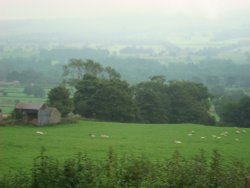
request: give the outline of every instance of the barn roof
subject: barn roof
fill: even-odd
[[[31,110],[38,110],[42,108],[45,104],[43,103],[36,104],[34,103],[20,103],[16,104],[15,110],[16,109]]]

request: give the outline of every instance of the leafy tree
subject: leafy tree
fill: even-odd
[[[221,96],[215,96],[213,99],[213,103],[215,107],[216,113],[223,119],[224,117],[225,110],[229,107],[226,106],[236,104],[240,101],[241,98],[246,97],[246,96],[242,90],[233,90],[231,91],[225,91],[225,94]],[[225,120],[221,120],[223,121]]]
[[[80,114],[88,118],[94,118],[104,120],[126,122],[135,120],[136,116],[136,108],[132,99],[132,92],[127,82],[126,81],[122,81],[118,79],[114,80],[109,80],[96,77],[92,75],[84,75],[83,80],[79,82],[76,86],[76,91],[74,95],[75,112]]]
[[[44,97],[45,95],[45,91],[41,86],[35,85],[33,87],[33,95],[36,97]]]
[[[103,67],[98,63],[97,63],[92,60],[85,60],[85,61],[81,59],[71,59],[69,63],[63,67],[64,70],[63,75],[66,79],[67,78],[70,83],[74,83],[73,82],[82,80],[85,74],[96,76],[102,72],[103,71]]]
[[[84,75],[84,78],[76,84],[75,89],[76,87],[76,92],[74,93],[74,97],[73,102],[74,100],[74,111],[79,114],[88,118],[96,116],[94,114],[93,104],[95,101],[93,98],[94,95],[100,86],[100,82],[99,82],[98,78],[92,75]]]
[[[104,69],[104,70],[107,74],[108,75],[108,79],[112,80],[117,79],[117,80],[121,78],[121,75],[114,69],[109,66]]]
[[[139,83],[139,84],[135,86],[135,100],[139,110],[139,116],[142,122],[151,123],[161,123],[168,122],[169,114],[169,98],[167,93],[166,92],[166,87],[168,87],[164,84],[165,80],[161,77],[155,77],[152,77],[150,81],[146,82]]]
[[[250,97],[246,97],[248,96],[241,98],[242,99],[238,101],[240,102],[231,102],[226,104],[223,108],[221,119],[221,122],[226,124],[229,125],[237,126],[242,127],[250,127]]]
[[[58,109],[61,113],[63,117],[65,117],[69,114],[68,113],[72,111],[73,105],[72,101],[70,97],[70,93],[68,89],[66,87],[62,86],[57,86],[49,91],[48,96],[48,105],[49,105]]]
[[[24,93],[30,96],[30,95],[34,95],[35,97],[39,97],[41,98],[45,96],[45,91],[41,86],[37,85],[29,84],[31,85],[27,85],[24,89]]]
[[[170,122],[175,123],[182,123],[186,122],[195,123],[210,124],[214,124],[215,122],[208,112],[210,107],[209,100],[210,95],[209,94],[207,89],[203,84],[191,82],[189,81],[174,81],[169,84],[168,91],[168,93],[170,97],[171,105],[171,113]]]
[[[24,69],[26,70],[18,71],[12,71],[8,73],[6,77],[7,81],[19,81],[20,83],[27,84],[39,84],[43,83],[43,80],[46,80],[44,76],[41,72],[36,71],[32,69]]]

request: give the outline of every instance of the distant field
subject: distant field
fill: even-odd
[[[152,160],[162,160],[171,156],[176,149],[185,157],[190,157],[198,153],[200,149],[205,149],[207,157],[210,157],[213,149],[218,149],[226,161],[237,158],[250,165],[250,149],[249,145],[250,137],[250,129],[245,129],[221,127],[222,128],[189,124],[167,125],[124,124],[120,123],[108,123],[100,122],[82,121],[77,124],[39,127],[27,126],[14,126],[0,127],[0,172],[5,172],[11,169],[25,168],[27,169],[31,167],[34,157],[38,156],[43,145],[47,150],[47,154],[61,160],[71,157],[79,152],[86,153],[91,157],[95,159],[103,159],[106,155],[109,149],[112,148],[119,155],[126,153],[132,154],[137,156],[144,155]],[[109,135],[109,138],[100,138],[101,134]],[[44,131],[44,135],[37,134],[36,131]],[[175,144],[175,140],[181,141],[181,144]],[[91,137],[90,134],[93,134],[97,137]]]
[[[3,113],[8,114],[14,109],[15,103],[17,100],[21,102],[31,102],[36,103],[45,102],[46,100],[46,98],[38,98],[33,96],[29,96],[22,92],[24,88],[20,86],[14,86],[10,85],[12,86],[5,86],[0,87],[0,89],[5,90],[3,91],[7,92],[7,96],[0,96],[0,107],[3,111]],[[47,93],[47,90],[46,91]]]

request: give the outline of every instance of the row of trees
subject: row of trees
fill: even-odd
[[[55,88],[50,91],[48,96],[50,105],[57,107],[65,117],[71,111],[88,118],[93,118],[101,120],[127,122],[162,123],[184,123],[188,122],[193,123],[212,124],[215,122],[213,117],[208,112],[210,107],[209,98],[210,96],[205,86],[201,84],[188,81],[177,81],[167,82],[163,76],[157,76],[151,77],[149,81],[142,82],[131,87],[126,81],[121,80],[120,74],[110,67],[103,67],[99,64],[91,60],[84,61],[80,59],[72,59],[69,64],[64,67],[65,83],[69,84],[74,87],[74,91],[72,97],[70,97],[70,91],[64,86],[60,86]]]

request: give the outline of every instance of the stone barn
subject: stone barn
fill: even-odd
[[[43,104],[24,103],[18,103],[17,105],[16,103],[15,111],[16,117],[19,121],[20,119],[22,123],[26,123],[31,124],[38,125],[55,124],[60,123],[61,119],[61,115],[59,111],[55,108],[51,108],[46,105],[47,104],[41,103]]]

